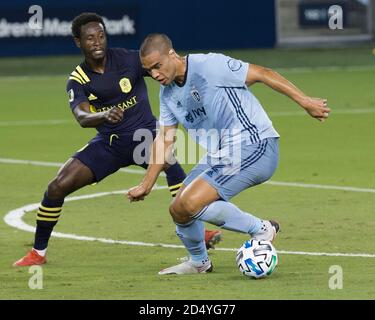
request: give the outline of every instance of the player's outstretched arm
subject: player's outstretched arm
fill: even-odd
[[[292,83],[275,71],[258,65],[250,64],[249,69],[247,74],[246,83],[249,86],[257,82],[263,83],[275,90],[287,96],[296,102],[311,116],[316,119],[320,121],[324,121],[328,116],[331,110],[328,108],[326,99],[316,98],[310,97],[306,95],[298,88]]]
[[[101,112],[95,113],[90,112],[90,107],[89,103],[85,101],[81,103],[72,110],[77,120],[82,127],[96,127],[105,122],[111,123],[113,124],[117,123],[121,121],[123,117],[123,110],[117,107],[115,107],[105,112]]]
[[[150,193],[160,173],[163,169],[165,163],[168,163],[168,160],[174,158],[172,157],[173,151],[173,147],[175,140],[175,132],[177,128],[177,124],[173,126],[160,126],[159,131],[153,143],[148,167],[144,177],[141,183],[137,186],[130,189],[127,194],[127,198],[132,202],[142,200]]]

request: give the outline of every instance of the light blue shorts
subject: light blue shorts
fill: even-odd
[[[216,189],[219,195],[223,200],[228,201],[233,197],[242,191],[250,187],[263,183],[271,178],[277,167],[279,155],[278,148],[278,138],[267,138],[257,143],[248,145],[243,143],[241,147],[241,151],[237,159],[234,157],[228,161],[228,158],[220,159],[214,158],[207,155],[201,159],[199,163],[193,168],[184,181],[184,185],[189,185],[195,178],[200,177],[207,181],[210,185]]]

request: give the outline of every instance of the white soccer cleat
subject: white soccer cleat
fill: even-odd
[[[211,261],[209,261],[198,267],[194,265],[190,259],[189,260],[177,265],[161,270],[158,274],[160,275],[181,274],[190,274],[205,273],[212,272],[213,268]]]
[[[275,238],[280,228],[279,223],[273,220],[263,220],[261,229],[256,233],[252,235],[252,239],[253,238],[257,240],[270,241],[270,242],[274,241]]]

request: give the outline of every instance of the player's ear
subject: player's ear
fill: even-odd
[[[169,50],[168,55],[169,57],[173,59],[177,59],[179,57],[178,55],[173,48]]]
[[[76,37],[74,37],[74,41],[77,47],[80,48],[81,48],[81,45],[80,38]]]

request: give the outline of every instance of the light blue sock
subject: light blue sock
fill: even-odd
[[[250,214],[240,210],[237,206],[229,202],[219,200],[214,202],[207,206],[194,216],[194,219],[198,219],[210,223],[228,230],[251,234],[253,234],[259,231],[262,225],[261,219],[258,218]]]
[[[198,220],[193,220],[187,224],[183,225],[179,224],[176,224],[176,233],[183,243],[188,251],[190,255],[193,262],[200,264],[204,263],[208,261],[208,256],[206,247],[205,242],[205,233],[204,235],[205,230],[203,222]]]

